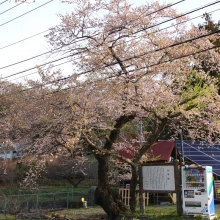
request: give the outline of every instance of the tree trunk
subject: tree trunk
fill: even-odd
[[[137,167],[136,166],[132,166],[132,175],[130,185],[130,195],[131,199],[130,204],[130,210],[133,212],[137,211],[136,210],[137,203],[136,194],[136,190],[138,175]]]
[[[109,219],[113,220],[117,218],[120,214],[121,213],[127,211],[126,207],[122,201],[118,192],[112,190],[110,187],[108,179],[108,178],[109,156],[96,156],[96,157],[98,161],[98,185],[96,189],[95,196],[95,202],[98,206],[99,204],[107,214],[109,218]]]

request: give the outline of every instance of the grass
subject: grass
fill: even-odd
[[[187,216],[178,216],[176,210],[176,206],[174,205],[159,206],[152,205],[154,206],[149,205],[151,206],[147,206],[145,210],[145,214],[143,216],[138,210],[136,214],[126,213],[128,214],[124,215],[123,220],[131,219],[134,220],[138,219],[138,216],[146,217],[147,219],[164,220],[179,220],[188,219],[188,220],[192,219],[196,220],[197,219],[202,219],[202,216],[199,215],[192,218],[190,218]],[[80,218],[84,218],[93,219],[90,217],[95,217],[99,216],[101,220],[101,217],[106,216],[102,208],[97,206],[98,207],[90,207],[87,209],[82,208],[80,209],[76,209],[62,210],[57,213],[65,215],[68,217],[74,219]],[[220,211],[216,211],[216,220],[220,219]],[[133,219],[130,217],[133,216]]]
[[[200,215],[190,218],[186,216],[179,217],[176,212],[176,206],[172,205],[160,206],[153,206],[149,205],[151,206],[147,206],[145,210],[145,214],[143,215],[140,214],[138,210],[136,214],[126,213],[128,214],[124,215],[123,220],[137,220],[138,216],[147,217],[144,219],[159,220],[181,220],[185,219],[190,220],[204,219]],[[55,212],[60,215],[64,215],[69,218],[74,220],[81,219],[86,219],[90,220],[95,219],[107,219],[105,213],[101,207],[97,206],[93,207],[88,207],[87,209],[83,208],[73,209],[66,209],[58,211]],[[12,220],[16,219],[15,216],[9,215],[0,215],[0,219],[3,220],[7,220]],[[216,216],[218,216],[214,219],[219,220],[220,218],[220,211],[216,211]],[[47,213],[48,215],[52,215],[52,211],[51,213]]]
[[[161,206],[157,205],[159,206],[150,206],[146,207],[145,211],[145,215],[152,219],[169,219],[169,220],[176,219],[174,220],[182,219],[177,215],[176,206],[172,205],[166,206]]]

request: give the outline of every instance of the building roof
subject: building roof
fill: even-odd
[[[148,161],[166,162],[170,161],[170,158],[173,150],[175,146],[175,142],[173,141],[160,141],[150,147],[147,152],[147,153],[149,156]],[[153,159],[150,159],[151,158]],[[154,159],[155,158],[157,159]]]
[[[146,154],[147,158],[146,157],[147,162],[166,162],[170,161],[170,158],[173,150],[175,146],[175,142],[173,141],[160,141],[156,143],[149,148]],[[140,143],[136,142],[133,145],[134,149],[133,150],[129,150],[125,149],[119,150],[119,154],[129,159],[132,159],[137,151],[138,151]]]

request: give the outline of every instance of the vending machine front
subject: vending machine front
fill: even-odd
[[[191,166],[184,166],[186,167],[182,167],[182,190],[183,210],[184,214],[189,214],[187,215],[195,214],[210,215],[208,216],[214,215],[215,210],[214,207],[214,201],[213,182],[212,167],[210,166],[200,166],[202,167],[195,166],[189,167]]]

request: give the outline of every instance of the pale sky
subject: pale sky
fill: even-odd
[[[46,41],[44,37],[45,33],[41,34],[37,36],[8,47],[6,46],[34,35],[47,30],[48,28],[60,23],[57,14],[65,14],[71,12],[73,5],[59,2],[59,0],[55,0],[48,2],[51,0],[36,0],[35,3],[24,3],[8,11],[5,11],[15,6],[14,0],[10,0],[4,3],[5,0],[0,0],[0,76],[3,77],[23,71],[41,64],[47,62],[43,57],[36,58],[23,63],[6,68],[1,68],[48,51]],[[188,16],[193,17],[201,15],[206,12],[210,12],[214,10],[218,10],[216,12],[212,12],[213,19],[216,21],[220,20],[219,13],[220,15],[220,5],[220,1],[204,0],[186,0],[173,7],[183,13],[211,3],[218,2],[218,3],[190,15]],[[16,82],[11,80],[36,72],[36,70],[31,70],[7,79],[13,82]],[[66,75],[70,75],[71,65],[61,65],[60,68],[64,70]],[[130,0],[131,3],[135,2],[139,4],[154,1],[152,0]],[[201,19],[192,20],[195,24],[202,23]],[[167,0],[166,3],[174,3],[180,0]],[[26,14],[14,20],[13,19],[25,13]],[[54,63],[56,64],[64,62],[65,60]],[[28,76],[34,78],[34,73]],[[33,10],[32,12],[26,13],[31,10]],[[163,3],[166,1],[158,1]],[[46,4],[40,8],[42,4]],[[38,9],[34,10],[37,6]]]

